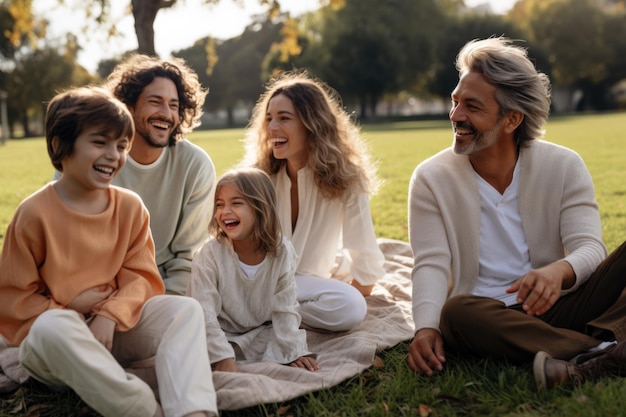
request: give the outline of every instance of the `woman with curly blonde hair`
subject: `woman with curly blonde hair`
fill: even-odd
[[[276,188],[279,215],[284,233],[293,243],[299,258],[296,275],[298,298],[303,323],[309,327],[333,331],[348,331],[364,319],[367,308],[364,297],[370,294],[376,281],[385,273],[383,268],[384,258],[377,244],[369,206],[369,195],[377,190],[379,181],[365,145],[359,134],[359,130],[342,107],[338,94],[323,82],[310,77],[304,71],[285,72],[270,82],[254,108],[252,117],[246,136],[246,154],[243,164],[256,166],[269,174]]]

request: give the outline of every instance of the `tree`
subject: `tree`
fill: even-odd
[[[184,59],[198,72],[201,83],[209,88],[209,94],[205,103],[205,108],[209,111],[220,109],[227,109],[227,126],[234,126],[234,111],[237,105],[243,103],[253,104],[263,91],[262,68],[262,63],[266,54],[270,49],[272,44],[280,43],[281,37],[280,31],[283,26],[282,22],[275,23],[268,16],[248,26],[240,36],[224,41],[218,41],[208,38],[197,41],[195,45],[190,48],[173,53]],[[210,67],[206,61],[206,48],[214,48],[218,59],[214,66]]]
[[[382,3],[376,0],[346,0],[344,7],[333,13],[326,10],[320,11],[323,22],[319,31],[311,31],[301,57],[293,61],[297,63],[307,62],[315,75],[323,79],[337,90],[346,101],[353,101],[359,104],[361,117],[374,116],[374,110],[383,95],[396,93],[414,84],[427,73],[434,60],[434,36],[444,17],[442,11],[434,0],[389,0]]]
[[[462,15],[451,15],[438,35],[437,42],[436,64],[433,68],[432,77],[424,79],[425,83],[425,89],[436,96],[449,99],[451,93],[458,81],[458,72],[455,66],[456,57],[462,46],[470,40],[487,38],[494,36],[504,36],[514,39],[527,39],[522,31],[512,22],[495,15],[473,14],[466,14]],[[529,53],[533,59],[544,72],[548,71],[545,58],[542,58],[541,51],[529,44],[524,45],[529,47]]]
[[[541,13],[532,13],[528,23],[534,39],[547,53],[553,68],[552,75],[553,83],[557,86],[581,89],[583,96],[578,109],[605,109],[610,106],[608,90],[615,81],[615,74],[609,73],[614,69],[622,78],[626,73],[612,63],[623,62],[623,58],[617,56],[616,46],[616,36],[620,33],[624,36],[624,30],[619,26],[625,21],[616,17],[612,19],[609,14],[602,9],[595,0],[561,0],[552,2],[543,9]],[[609,29],[618,33],[608,32]]]

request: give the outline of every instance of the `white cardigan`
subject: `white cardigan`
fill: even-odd
[[[413,289],[413,315],[416,331],[426,327],[438,329],[441,309],[449,296],[471,292],[477,279],[479,266],[480,202],[477,180],[468,157],[455,154],[449,147],[419,164],[412,175],[409,188],[409,237],[414,256],[414,265],[412,273]],[[519,210],[533,268],[539,268],[562,258],[570,263],[576,275],[575,285],[561,294],[576,290],[590,275],[608,254],[602,240],[600,216],[591,177],[582,159],[574,151],[545,141],[533,140],[520,153]]]

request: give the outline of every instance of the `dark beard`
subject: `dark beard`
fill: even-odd
[[[172,142],[171,137],[169,139],[167,143],[163,144],[153,141],[150,135],[140,130],[136,130],[136,133],[140,135],[149,146],[155,148],[163,148],[168,146]]]

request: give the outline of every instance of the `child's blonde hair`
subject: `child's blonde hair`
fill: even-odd
[[[252,237],[257,243],[259,250],[276,257],[278,247],[282,239],[282,232],[276,209],[276,192],[269,176],[260,169],[243,167],[228,171],[221,176],[216,186],[215,199],[217,199],[221,187],[227,184],[234,184],[251,206],[255,214],[256,225],[253,230]],[[220,228],[214,215],[209,226],[209,234],[219,239],[227,238],[226,233]]]

